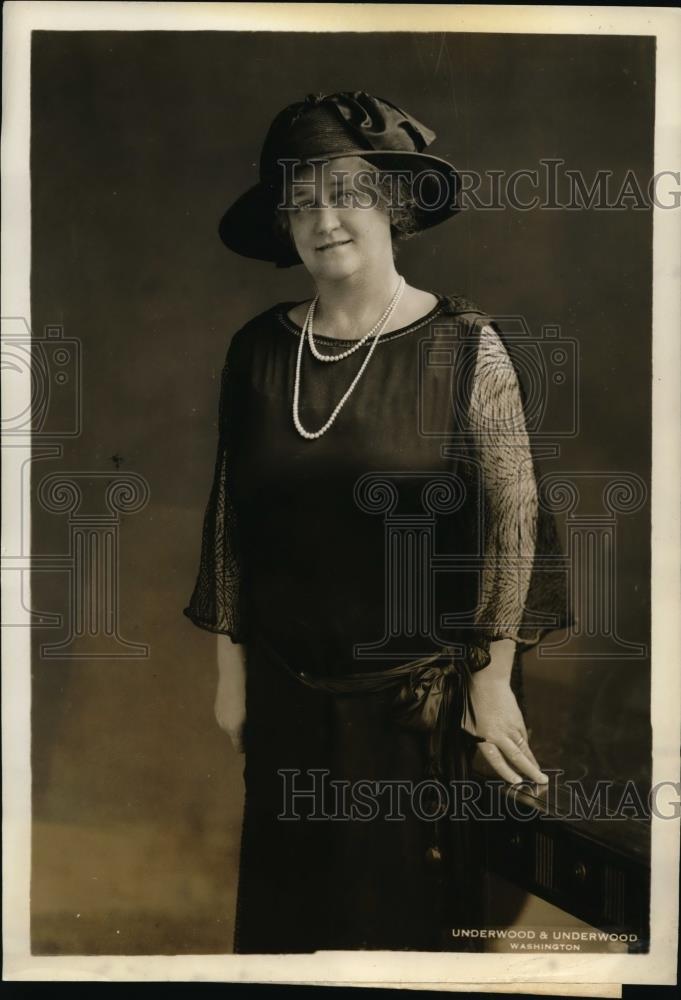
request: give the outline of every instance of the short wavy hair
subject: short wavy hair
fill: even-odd
[[[416,215],[416,205],[411,186],[406,177],[382,172],[376,170],[373,188],[377,196],[377,207],[385,211],[389,215],[392,240],[393,256],[397,255],[399,243],[414,236],[420,229]],[[279,208],[275,211],[274,232],[285,250],[289,252],[295,249],[290,227],[289,211]]]

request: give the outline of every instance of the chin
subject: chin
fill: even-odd
[[[331,265],[317,271],[318,276],[326,279],[327,280],[343,280],[353,275],[358,270],[357,266],[351,266]]]
[[[357,271],[361,266],[361,262],[355,252],[334,258],[330,257],[326,259],[324,257],[316,256],[313,263],[314,269],[312,273],[327,280],[340,280],[349,277]]]

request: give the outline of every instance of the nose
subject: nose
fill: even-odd
[[[341,226],[336,210],[331,206],[320,206],[315,213],[315,233],[320,236],[326,236]]]

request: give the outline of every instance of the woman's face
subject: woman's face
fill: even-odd
[[[341,280],[366,270],[368,266],[389,258],[392,262],[392,242],[389,216],[371,190],[371,177],[375,172],[368,162],[358,157],[346,157],[322,163],[297,168],[289,197],[288,213],[290,232],[301,260],[314,279]]]

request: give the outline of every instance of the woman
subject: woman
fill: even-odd
[[[475,744],[493,772],[507,781],[547,781],[532,752],[518,701],[517,647],[536,642],[549,626],[529,626],[542,613],[562,624],[565,597],[560,584],[534,573],[536,553],[558,551],[554,523],[540,508],[517,374],[498,330],[480,310],[462,299],[410,286],[395,268],[395,240],[443,222],[457,212],[459,178],[451,164],[424,152],[435,134],[388,101],[360,92],[310,97],[276,116],[263,145],[259,181],[228,210],[220,225],[221,238],[233,251],[283,267],[303,263],[315,286],[312,301],[280,303],[255,317],[233,336],[223,368],[216,468],[205,518],[199,576],[185,615],[218,636],[217,719],[245,752],[245,800],[234,947],[237,952],[301,952],[327,949],[460,950],[453,929],[482,923],[482,838],[471,821],[445,815],[440,789],[467,777]]]

